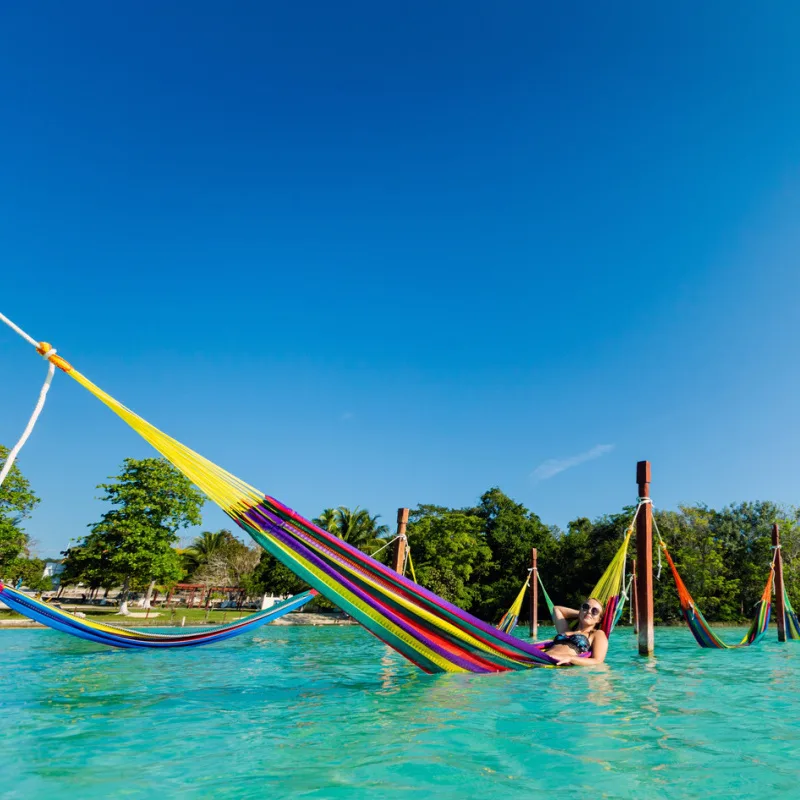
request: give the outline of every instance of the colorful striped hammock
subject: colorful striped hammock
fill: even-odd
[[[784,585],[784,610],[785,630],[787,639],[792,640],[800,640],[800,621],[790,601]]]
[[[182,629],[181,633],[158,633],[130,628],[125,628],[80,617],[29,596],[0,582],[0,600],[11,609],[53,629],[86,640],[109,646],[121,648],[163,648],[196,646],[216,643],[257,629],[301,607],[311,600],[317,593],[312,590],[292,597],[262,611],[226,625],[189,632]]]
[[[265,495],[155,428],[88,380],[44,343],[39,343],[38,352],[96,396],[202,490],[264,549],[379,638],[426,672],[463,672],[486,673],[524,669],[540,666],[554,666],[557,662],[540,647],[520,640],[480,620],[399,574],[299,515],[275,499]],[[599,583],[598,599],[607,598],[607,613],[616,606],[622,568],[613,561]]]
[[[682,614],[697,642],[702,648],[733,649],[754,645],[761,641],[767,631],[771,612],[771,600],[774,571],[774,556],[765,588],[755,610],[754,616],[748,631],[738,644],[726,644],[715,634],[695,603],[682,580],[662,538],[660,544],[668,562],[678,592]]]

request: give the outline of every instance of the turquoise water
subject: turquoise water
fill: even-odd
[[[774,628],[760,647],[729,652],[701,651],[685,629],[657,629],[655,659],[639,659],[631,631],[620,629],[614,636],[608,665],[598,668],[544,670],[488,676],[425,676],[357,627],[287,627],[265,627],[252,636],[193,650],[127,652],[103,649],[47,630],[0,631],[0,797],[17,799],[194,797],[201,798],[530,798],[536,790],[617,798],[797,796],[800,792],[800,644],[777,644]],[[729,630],[730,641],[744,632]]]

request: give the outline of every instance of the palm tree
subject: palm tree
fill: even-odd
[[[371,516],[367,510],[357,507],[352,510],[340,505],[337,509],[327,508],[313,522],[329,532],[333,533],[343,540],[369,554],[375,550],[383,543],[381,538],[388,535],[389,529],[387,525],[377,525],[379,515]]]
[[[222,550],[230,541],[233,537],[231,532],[223,529],[217,532],[204,532],[199,536],[195,538],[191,545],[181,552],[184,567],[190,575],[197,571],[201,566],[206,565],[213,554]]]

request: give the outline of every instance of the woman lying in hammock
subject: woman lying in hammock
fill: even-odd
[[[594,598],[590,598],[581,605],[580,611],[560,606],[553,606],[553,618],[557,633],[552,642],[546,649],[547,653],[558,660],[559,665],[569,665],[588,666],[602,663],[605,659],[608,648],[608,637],[599,627],[602,620],[603,606]],[[577,626],[574,631],[569,631],[569,621],[577,618]]]

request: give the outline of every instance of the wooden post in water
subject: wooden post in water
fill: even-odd
[[[632,572],[633,576],[632,587],[632,603],[633,623],[634,633],[638,635],[638,630],[639,626],[638,621],[638,605],[637,582],[637,571],[636,566],[637,562],[636,559],[632,559]]]
[[[784,590],[782,555],[780,548],[780,543],[779,528],[777,524],[773,524],[772,531],[772,542],[775,553],[774,557],[775,569],[774,577],[775,583],[777,627],[778,631],[778,642],[786,642],[785,615]]]
[[[538,637],[538,581],[537,548],[532,548],[532,566],[530,576],[530,637],[535,641]]]
[[[397,544],[395,552],[395,560],[394,569],[397,573],[402,574],[405,564],[407,543],[406,534],[409,512],[409,508],[399,508],[397,515]]]
[[[640,505],[636,520],[637,554],[638,571],[637,578],[638,638],[638,647],[640,655],[651,656],[654,652],[654,619],[652,565],[652,507],[650,501]],[[649,487],[651,480],[651,467],[649,461],[639,461],[637,465],[637,476],[639,499],[649,499]]]

